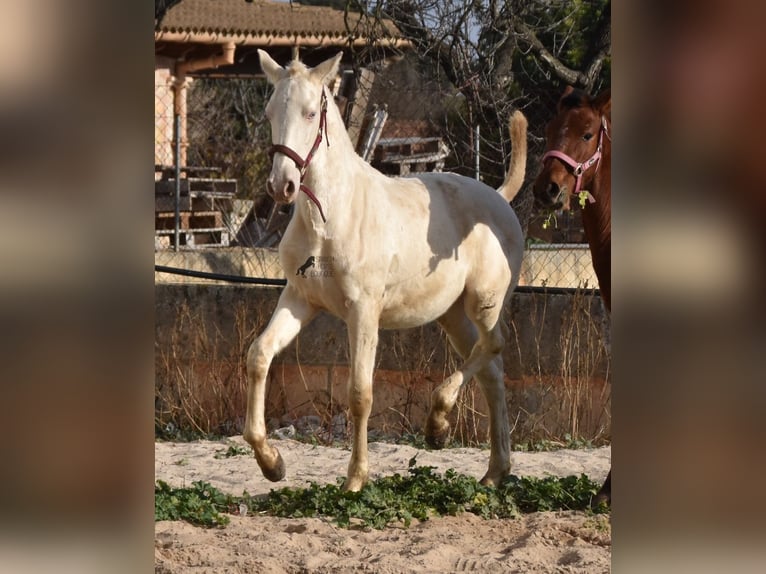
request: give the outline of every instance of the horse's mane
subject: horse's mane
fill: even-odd
[[[299,60],[292,60],[287,64],[285,68],[291,76],[294,76],[302,73],[306,73],[308,70],[307,66]]]

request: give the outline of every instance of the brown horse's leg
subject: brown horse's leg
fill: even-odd
[[[594,497],[591,502],[591,506],[594,510],[599,508],[603,503],[611,507],[611,468],[600,490]]]

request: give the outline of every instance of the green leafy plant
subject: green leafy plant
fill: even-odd
[[[542,478],[510,476],[501,486],[500,490],[510,496],[516,503],[520,511],[527,512],[547,511],[564,509],[571,510],[583,510],[588,508],[592,497],[598,492],[599,485],[590,480],[585,474],[579,476],[555,477],[551,476]]]
[[[451,469],[442,475],[434,472],[434,467],[418,467],[412,458],[407,476],[396,474],[371,481],[359,492],[342,491],[342,478],[335,484],[320,485],[313,483],[307,488],[282,488],[260,497],[252,497],[246,493],[241,497],[233,497],[221,493],[206,483],[196,482],[191,489],[172,489],[159,480],[155,489],[155,520],[184,520],[204,526],[221,526],[229,521],[222,512],[237,512],[244,508],[252,512],[290,518],[329,516],[342,528],[367,527],[380,529],[390,524],[410,525],[413,519],[424,521],[434,516],[451,515],[470,512],[485,518],[513,518],[524,512],[559,510],[589,510],[590,501],[600,486],[585,475],[541,478],[511,476],[497,488],[483,486],[474,478],[459,474]]]
[[[557,228],[557,220],[556,216],[554,212],[549,212],[542,224],[542,229],[547,229],[551,227]]]
[[[563,441],[543,439],[535,441],[519,442],[513,444],[513,451],[530,452],[538,452],[551,451],[563,449],[582,449],[595,448],[593,441],[585,438],[572,437],[570,433],[565,433]]]
[[[237,456],[250,455],[252,454],[252,450],[250,447],[233,444],[229,445],[228,449],[220,449],[215,452],[214,458],[219,459],[235,457]]]
[[[163,481],[159,480],[155,483],[155,521],[168,520],[183,520],[197,525],[209,527],[220,527],[229,523],[229,517],[222,513],[227,512],[236,506],[236,498],[221,492],[206,482],[197,481],[193,483],[191,488],[173,488]]]
[[[558,223],[556,215],[553,211],[548,213],[543,221],[542,226],[543,229],[558,228]],[[590,192],[586,190],[582,190],[577,193],[577,201],[581,208],[585,208],[588,201],[591,196]]]
[[[449,470],[443,475],[434,473],[434,468],[411,466],[407,477],[397,474],[373,481],[356,493],[342,492],[341,483],[321,486],[313,483],[306,489],[285,488],[271,491],[265,498],[247,500],[248,507],[255,511],[283,517],[299,517],[331,516],[340,527],[359,526],[363,527],[382,528],[391,523],[400,523],[407,527],[413,519],[426,520],[433,516],[448,515],[470,512],[485,518],[512,518],[520,513],[562,509],[585,511],[600,486],[584,475],[563,478],[555,477],[538,478],[511,476],[497,488],[483,486],[473,478]]]

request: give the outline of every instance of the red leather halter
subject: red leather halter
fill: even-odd
[[[272,161],[274,153],[281,153],[292,159],[298,168],[300,173],[300,188],[318,208],[323,222],[327,222],[323,212],[321,204],[313,192],[303,182],[306,172],[313,157],[323,139],[323,133],[327,135],[326,124],[327,100],[323,86],[320,103],[320,117],[318,131],[313,145],[304,160],[293,150],[287,146],[282,144],[274,144],[268,149],[268,153]],[[329,135],[326,142],[329,147]]]
[[[557,158],[562,161],[573,169],[573,174],[576,179],[576,184],[572,195],[578,195],[581,187],[584,172],[588,170],[591,166],[600,162],[602,156],[603,144],[603,136],[605,135],[610,138],[608,131],[605,117],[602,116],[597,149],[591,157],[582,163],[579,163],[571,157],[561,151],[555,150],[551,150],[545,153],[542,158],[542,162],[551,157]],[[589,203],[595,203],[595,198],[586,190]]]

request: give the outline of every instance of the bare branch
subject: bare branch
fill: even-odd
[[[571,85],[580,87],[589,91],[593,88],[606,58],[611,53],[611,4],[609,1],[606,6],[600,20],[595,36],[598,40],[586,58],[585,71],[571,69],[545,47],[538,38],[534,30],[525,23],[518,19],[514,23],[514,30],[521,41],[527,45],[540,61],[544,63],[553,74],[563,81]]]
[[[530,47],[533,53],[542,61],[546,63],[552,72],[565,82],[572,85],[585,85],[586,79],[584,74],[565,65],[548,50],[540,41],[532,29],[523,22],[517,20],[514,24],[514,29],[519,38]]]

